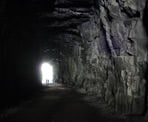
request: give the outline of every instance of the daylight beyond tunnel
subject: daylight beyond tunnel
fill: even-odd
[[[6,98],[4,96],[20,96],[20,98],[33,92],[38,89],[42,89],[42,84],[46,84],[55,82],[58,83],[75,88],[82,89],[86,94],[95,96],[102,100],[112,108],[116,112],[133,115],[147,115],[148,105],[148,90],[147,75],[148,55],[147,51],[148,39],[147,37],[148,33],[148,7],[147,0],[0,0],[0,68],[2,72],[0,75],[0,93],[3,97],[3,104],[0,106],[4,106],[10,97]],[[39,72],[39,66],[45,60],[50,60],[55,65],[52,67],[47,63],[42,65],[42,67]],[[2,94],[6,91],[13,91],[10,93]],[[43,74],[41,75],[41,69]],[[41,83],[41,77],[43,78]]]
[[[44,63],[41,65],[42,79],[42,83],[43,85],[47,85],[53,83],[53,67],[48,63]]]

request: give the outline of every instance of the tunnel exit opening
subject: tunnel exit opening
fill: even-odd
[[[49,62],[44,62],[41,66],[42,82],[42,84],[45,85],[53,84],[53,66],[48,63]]]

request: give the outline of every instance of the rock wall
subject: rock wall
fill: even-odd
[[[147,38],[143,24],[143,9],[144,11],[146,1],[144,0],[105,0],[95,0],[93,9],[94,13],[91,17],[89,21],[82,24],[77,27],[79,31],[79,36],[76,36],[76,38],[69,38],[67,35],[67,39],[71,42],[75,42],[75,39],[79,40],[72,46],[69,55],[63,58],[60,66],[61,72],[61,76],[65,83],[76,86],[80,88],[84,88],[88,94],[92,94],[97,96],[106,101],[109,105],[113,107],[115,111],[128,114],[143,114],[146,110],[146,77],[145,77],[147,70],[147,49],[145,45],[147,44]]]
[[[109,104],[115,111],[130,114],[141,114],[145,113],[147,100],[146,97],[148,89],[146,87],[148,83],[146,77],[148,69],[147,68],[147,38],[148,26],[147,22],[148,8],[146,5],[147,0],[51,0],[47,0],[44,2],[38,0],[18,2],[18,0],[13,1],[9,0],[3,0],[0,3],[0,41],[1,39],[0,48],[0,66],[4,73],[1,75],[1,79],[5,78],[5,74],[9,74],[8,80],[24,80],[23,82],[19,82],[19,84],[28,84],[30,87],[30,80],[33,81],[32,84],[36,84],[36,67],[40,63],[40,59],[46,50],[51,49],[55,49],[55,54],[50,51],[50,56],[59,61],[59,75],[56,76],[55,80],[60,76],[61,81],[67,84],[80,88],[84,88],[87,94],[95,95]],[[32,74],[32,79],[30,79],[30,74]]]

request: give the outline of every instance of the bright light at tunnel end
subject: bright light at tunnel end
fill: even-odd
[[[42,80],[42,84],[45,85],[52,84],[53,82],[53,66],[48,63],[49,62],[44,62],[41,66]]]

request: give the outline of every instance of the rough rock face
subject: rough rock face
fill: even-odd
[[[107,103],[113,107],[115,111],[130,114],[144,114],[146,107],[145,99],[146,93],[146,79],[145,74],[147,70],[147,50],[145,46],[147,42],[147,38],[143,24],[143,9],[144,11],[146,1],[144,0],[141,1],[137,0],[100,0],[96,0],[92,9],[94,12],[88,21],[82,24],[77,26],[77,30],[79,30],[78,37],[74,38],[76,36],[72,35],[73,38],[66,36],[67,40],[70,42],[76,42],[71,48],[70,55],[66,56],[61,64],[61,76],[63,76],[64,82],[79,87],[84,88],[88,94],[92,94],[104,99]]]
[[[148,26],[146,17],[148,14],[148,8],[146,5],[146,0],[43,0],[22,0],[21,2],[18,0],[3,0],[0,3],[0,38],[1,42],[0,47],[0,63],[2,68],[4,63],[8,65],[6,73],[10,75],[17,66],[19,70],[15,73],[17,77],[19,73],[24,75],[19,78],[25,78],[27,74],[29,79],[33,71],[36,60],[40,61],[40,57],[45,53],[58,62],[57,68],[57,72],[59,72],[59,81],[80,88],[84,88],[87,94],[95,95],[107,103],[117,112],[129,114],[142,114],[146,112],[146,95],[148,95],[147,80],[146,74],[147,72],[147,38]],[[26,70],[20,73],[22,68]],[[17,49],[13,49],[17,46]]]

